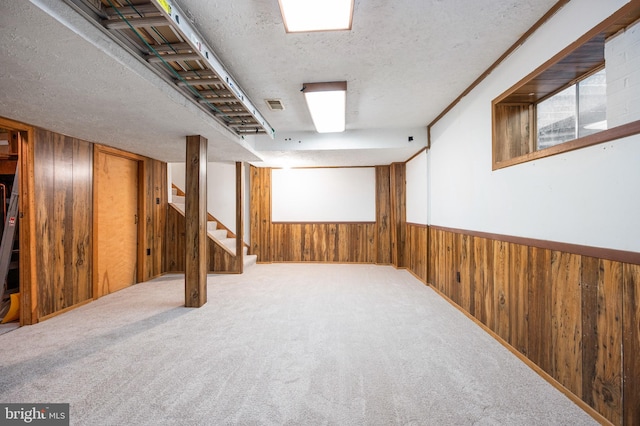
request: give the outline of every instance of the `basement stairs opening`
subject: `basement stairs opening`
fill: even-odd
[[[231,256],[236,257],[236,235],[210,213],[208,211],[207,230],[207,235],[209,240],[225,251]],[[185,193],[173,183],[172,185],[172,201],[169,205],[180,213],[184,218],[185,214]],[[248,254],[248,246],[245,242],[243,245],[243,264],[245,269],[255,264],[257,260],[257,255],[252,254]]]

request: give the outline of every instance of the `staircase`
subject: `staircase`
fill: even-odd
[[[226,229],[225,227],[214,220],[208,220],[207,225],[207,232],[208,238],[222,248],[232,256],[236,256],[236,240],[235,236],[230,236],[231,232]],[[178,195],[179,190],[173,186],[172,191],[172,201],[170,204],[180,212],[184,217],[185,213],[185,197],[182,195]],[[243,263],[245,269],[255,264],[257,260],[257,255],[248,255],[248,248],[245,244],[243,247]],[[212,218],[209,213],[209,218]]]

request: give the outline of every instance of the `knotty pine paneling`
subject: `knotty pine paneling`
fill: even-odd
[[[509,242],[430,227],[428,231],[430,284],[501,337],[505,341],[614,424],[636,425],[640,416],[640,338],[640,265],[631,264]]]
[[[37,317],[43,317],[86,301],[92,298],[92,265],[91,248],[93,147],[90,143],[37,128],[34,133],[34,165],[35,230],[36,252],[33,260],[36,264]]]

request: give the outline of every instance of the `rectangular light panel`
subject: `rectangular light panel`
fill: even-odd
[[[352,21],[353,9],[353,0],[279,0],[280,7],[286,31],[287,32],[297,32],[326,31],[339,30],[350,30]]]

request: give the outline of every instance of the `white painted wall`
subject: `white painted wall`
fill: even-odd
[[[640,251],[640,135],[513,166],[496,171],[491,171],[491,101],[548,59],[627,2],[620,0],[573,0],[562,9],[431,129],[431,149],[428,154],[429,223],[435,225],[631,251]]]
[[[296,169],[272,169],[272,221],[277,222],[375,222],[376,218],[375,189],[375,167],[365,168],[318,168]]]
[[[418,224],[428,224],[427,210],[427,195],[428,191],[427,180],[427,153],[424,151],[406,163],[406,218],[407,222]]]

